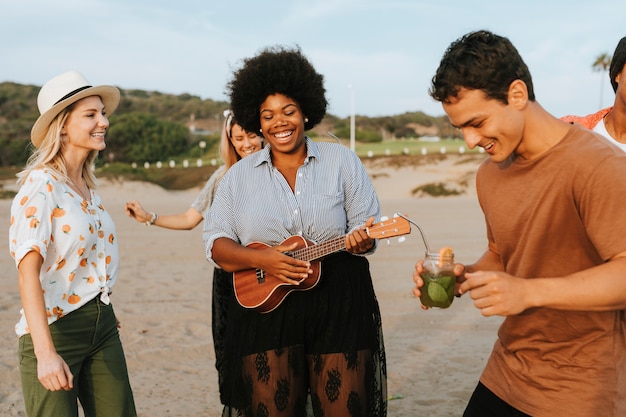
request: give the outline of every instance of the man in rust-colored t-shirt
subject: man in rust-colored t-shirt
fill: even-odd
[[[626,195],[626,183],[615,174],[626,175],[626,154],[600,136],[574,124],[559,142],[539,156],[530,160],[518,159],[503,169],[502,165],[487,159],[480,168],[477,177],[478,196],[487,220],[488,239],[491,250],[499,256],[507,274],[526,279],[526,288],[516,293],[543,291],[545,294],[528,294],[528,307],[519,314],[508,315],[499,329],[498,338],[489,361],[480,379],[490,390],[530,415],[607,416],[622,416],[614,411],[620,386],[622,399],[626,394],[626,381],[616,384],[625,374],[624,310],[612,310],[609,303],[598,304],[614,290],[598,276],[612,266],[610,261],[626,249],[626,213],[621,196]],[[539,282],[545,277],[560,277],[552,282]],[[560,299],[569,292],[573,300]],[[536,295],[544,301],[531,303]],[[567,311],[576,306],[580,311]],[[618,279],[626,281],[626,273]]]
[[[626,210],[624,206],[626,191],[626,154],[603,137],[579,126],[566,123],[545,111],[535,99],[531,76],[524,62],[508,39],[486,31],[478,31],[466,35],[450,45],[432,82],[430,95],[440,101],[452,124],[460,129],[469,148],[482,147],[489,157],[479,168],[476,180],[479,201],[485,216],[489,246],[483,256],[472,265],[456,265],[460,294],[468,293],[482,314],[505,316],[490,358],[464,413],[464,417],[546,416],[587,416],[626,417]],[[423,283],[419,277],[422,265],[418,261],[414,277],[417,296]]]

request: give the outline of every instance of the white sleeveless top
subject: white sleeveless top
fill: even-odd
[[[593,131],[603,135],[604,136],[609,139],[612,143],[616,145],[621,149],[626,152],[626,143],[621,143],[616,140],[607,132],[606,127],[604,123],[604,119],[601,119],[596,125],[593,130]]]

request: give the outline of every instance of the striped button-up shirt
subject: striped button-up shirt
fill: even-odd
[[[271,246],[276,246],[292,235],[300,235],[314,243],[320,243],[346,234],[363,225],[369,217],[374,217],[377,222],[380,216],[380,205],[372,183],[358,156],[344,145],[322,142],[317,143],[306,137],[307,155],[303,164],[298,170],[293,192],[284,177],[272,164],[269,144],[262,150],[240,161],[230,168],[221,181],[213,202],[204,223],[203,237],[207,259],[216,265],[212,258],[212,248],[216,239],[223,237],[229,238],[245,246],[252,242],[262,242]]]

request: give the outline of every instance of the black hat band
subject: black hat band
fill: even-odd
[[[83,86],[85,87],[81,87],[69,93],[61,98],[56,102],[53,104],[55,105],[64,100],[69,98],[74,95],[88,88],[90,88],[93,86]]]

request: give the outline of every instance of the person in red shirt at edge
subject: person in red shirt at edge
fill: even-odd
[[[612,106],[602,109],[597,112],[584,116],[579,116],[571,115],[561,118],[568,122],[576,122],[607,137],[610,141],[626,152],[626,38],[624,36],[619,42],[613,55],[609,69],[609,75],[611,84],[615,93],[615,100]],[[620,84],[622,77],[625,81]]]

